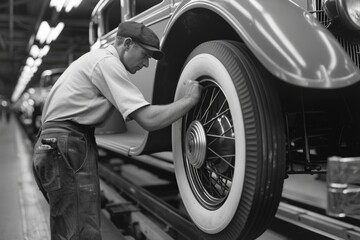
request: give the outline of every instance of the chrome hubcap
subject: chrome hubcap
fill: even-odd
[[[206,156],[207,145],[206,140],[206,134],[204,129],[202,125],[199,121],[195,120],[190,124],[186,133],[186,156],[190,164],[197,169],[201,167],[204,163]]]

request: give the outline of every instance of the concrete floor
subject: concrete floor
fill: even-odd
[[[1,193],[0,200],[0,223],[1,239],[23,240],[24,239],[35,240],[50,239],[49,230],[49,224],[46,217],[46,213],[42,206],[47,203],[42,198],[34,181],[32,175],[30,168],[31,156],[31,143],[27,138],[19,127],[17,122],[13,117],[7,122],[3,115],[0,122],[0,150],[1,154],[0,178],[0,189]]]

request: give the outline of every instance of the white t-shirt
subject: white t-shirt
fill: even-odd
[[[135,85],[131,83],[127,71],[122,63],[114,46],[110,45],[105,49],[98,49],[85,54],[71,64],[60,77],[52,88],[45,103],[42,116],[42,122],[71,120],[80,124],[96,126],[101,125],[115,107],[122,115],[124,119],[127,119],[129,114],[136,110],[149,104]]]

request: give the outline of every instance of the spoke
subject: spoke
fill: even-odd
[[[217,138],[218,139],[219,138],[224,139],[228,139],[235,140],[235,138],[233,137],[224,136],[223,134],[221,135],[207,134],[207,136]]]
[[[208,167],[206,167],[207,170],[212,172],[213,173],[214,173],[223,178],[227,180],[232,181],[232,179],[231,178],[224,175],[220,173],[215,169]]]
[[[227,181],[226,179],[224,183],[222,178],[218,178],[217,183],[218,181],[218,184],[221,189],[223,193],[223,195],[225,195],[225,191],[230,191],[230,189],[227,185],[226,187],[226,181]]]
[[[198,171],[200,174],[197,175],[202,179],[199,181],[203,182],[203,180],[209,184],[209,185],[211,184],[209,180],[209,177],[207,173],[208,173],[210,172],[205,173],[204,171]]]
[[[209,146],[216,141],[221,138],[229,139],[230,140],[235,140],[235,137],[232,137],[222,136],[234,128],[232,127],[234,126],[232,126],[223,133],[220,135],[207,134],[207,136],[212,137],[216,138],[215,139],[208,143],[208,147]]]
[[[215,178],[211,176],[214,174],[216,175],[217,174],[213,171],[215,170],[208,167],[204,167],[206,168],[202,168],[206,171],[206,173],[203,171],[199,171],[200,173],[203,177],[199,176],[201,179],[201,183],[204,188],[213,196],[214,196],[214,189],[218,195],[221,195],[216,188],[216,185],[220,185],[219,184]]]
[[[216,113],[217,116],[222,110],[224,106],[227,102],[227,101],[225,98],[221,106],[217,112]],[[212,127],[215,122],[216,121],[212,121],[210,126],[209,127],[207,131],[208,133],[210,131]]]
[[[226,158],[235,157],[235,154],[229,154],[221,156],[222,158]],[[208,157],[207,160],[212,160],[219,159],[219,157],[217,156],[213,156],[215,157]]]
[[[201,114],[201,110],[204,104],[206,97],[207,93],[208,95],[209,89],[206,89],[205,93],[203,95],[201,103],[199,107],[199,109],[196,114],[196,118],[194,115],[193,118],[194,119],[199,119],[200,117],[199,115]]]
[[[218,189],[222,191],[222,194],[219,195],[223,196],[227,194],[225,194],[226,189],[228,191],[230,191],[230,188],[224,183],[222,178],[218,176],[217,176],[215,172],[214,174],[216,175],[212,177],[212,178],[217,184],[218,188],[215,187],[217,186],[213,186],[217,189],[218,191]],[[226,179],[225,182],[227,181]]]
[[[214,197],[213,191],[214,191],[219,195],[217,196],[222,196],[222,195],[216,187],[218,185],[219,185],[216,179],[212,178],[210,179],[211,181],[211,183],[213,187],[210,187],[211,191],[212,189],[212,194]]]
[[[209,104],[204,114],[202,115],[204,116],[199,119],[200,123],[201,122],[206,114],[207,117],[206,113],[211,109],[211,108],[216,99],[220,92],[220,89],[218,89],[217,93],[216,93],[214,97],[214,95],[215,89],[214,89],[212,94],[210,100]]]
[[[214,117],[208,121],[204,123],[203,122],[203,126],[205,126],[211,122],[215,121],[215,120],[229,111],[231,110],[229,108],[225,110],[224,111],[218,114]]]
[[[201,103],[200,105],[201,106],[197,105],[196,106],[193,113],[192,120],[197,119],[198,119],[198,116],[200,112],[201,114],[201,110],[203,106],[205,101],[205,97],[203,97],[201,99]],[[203,95],[206,95],[208,91],[208,90],[207,88]],[[196,109],[199,109],[197,112]]]
[[[209,147],[208,146],[208,150],[209,150],[219,158],[231,167],[234,168],[234,166],[221,156]]]

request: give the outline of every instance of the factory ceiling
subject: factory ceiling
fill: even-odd
[[[98,1],[99,0],[83,0],[80,5],[69,12],[62,11],[57,12],[54,7],[49,6],[51,0],[2,0],[0,4],[0,95],[6,98],[10,99],[18,80],[20,74],[25,65],[26,61],[29,56],[29,52],[32,45],[37,43],[35,36],[42,21],[47,21],[52,26],[56,26],[57,23],[64,22],[65,26],[58,38],[54,41],[50,43],[50,50],[48,54],[42,58],[42,63],[28,84],[29,87],[38,85],[40,75],[42,71],[52,68],[65,67],[74,60],[89,50],[88,35],[88,29],[91,13]]]

